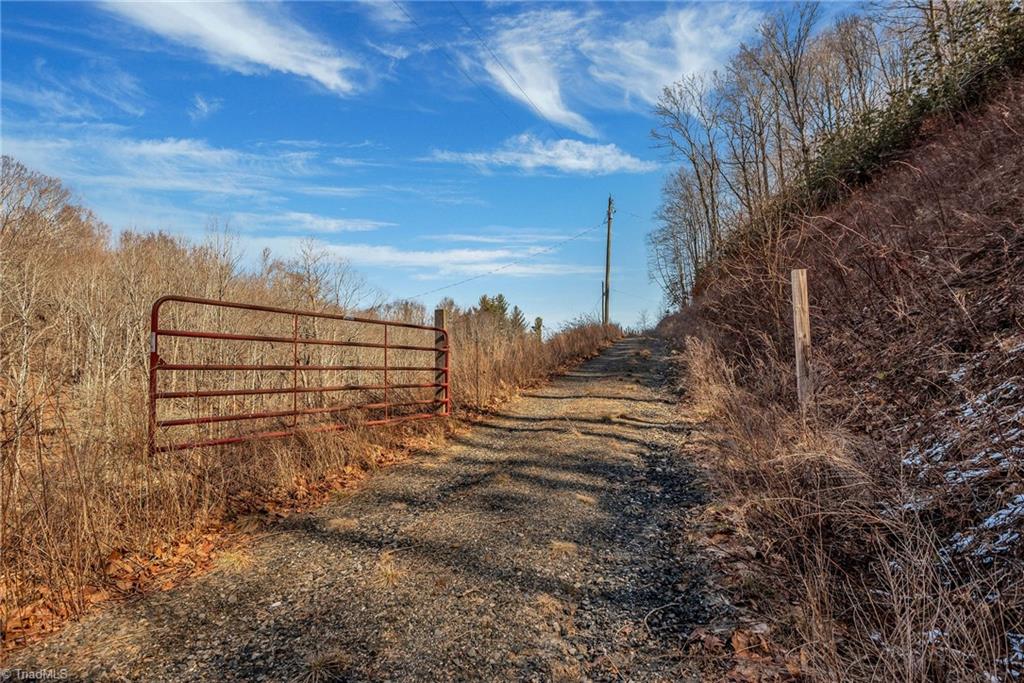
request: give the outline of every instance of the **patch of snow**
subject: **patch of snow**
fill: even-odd
[[[1000,666],[1004,667],[1007,678],[1003,679],[994,678],[993,680],[1020,680],[1024,671],[1024,634],[1013,632],[1008,632],[1006,636],[1009,647],[1009,652],[1007,656],[997,662]]]
[[[902,464],[906,466],[923,467],[929,464],[942,462],[946,457],[954,442],[948,441],[936,440],[922,452],[917,445],[908,450],[902,460]]]
[[[944,476],[945,480],[951,484],[964,484],[990,474],[996,470],[993,468],[978,468],[964,471],[955,468],[946,472]]]
[[[951,544],[950,549],[957,553],[963,553],[973,545],[975,538],[972,533],[965,535],[959,532],[957,532],[949,539]]]
[[[996,387],[979,395],[970,401],[961,406],[960,415],[961,419],[966,420],[971,420],[978,416],[980,411],[982,411],[989,407],[998,400],[1011,399],[1015,397],[1019,390],[1019,386],[1015,382],[1016,377],[1003,382]]]
[[[991,544],[991,551],[993,552],[1004,553],[1009,552],[1012,547],[1020,537],[1019,533],[1012,531],[1005,531]]]
[[[1017,520],[1024,517],[1024,494],[1017,494],[1011,501],[1008,506],[999,510],[988,517],[982,524],[982,528],[989,529],[997,529]]]

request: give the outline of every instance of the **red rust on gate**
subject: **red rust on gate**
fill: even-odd
[[[148,407],[148,449],[151,454],[162,452],[285,437],[301,432],[318,432],[344,430],[349,424],[335,422],[299,427],[298,416],[319,415],[333,416],[358,411],[383,413],[383,417],[363,420],[362,425],[381,425],[449,416],[451,412],[450,373],[450,348],[447,331],[443,328],[396,321],[386,321],[332,313],[306,311],[182,296],[165,296],[155,302],[151,308]],[[165,329],[160,326],[160,309],[167,302],[269,313],[292,317],[292,336],[275,336],[180,329]],[[161,337],[176,337],[206,340],[225,340],[292,345],[292,364],[169,363],[161,359],[159,345]],[[265,395],[292,394],[291,409],[237,414],[211,415],[172,419],[159,419],[158,401],[172,399]],[[241,372],[292,371],[292,387],[160,391],[159,375],[176,371],[236,371]],[[290,428],[240,434],[204,440],[158,444],[157,437],[161,429],[183,426],[273,418],[290,419]],[[300,319],[320,319],[363,324],[382,328],[381,343],[299,337]],[[316,345],[383,350],[383,365],[301,365],[299,349],[303,345]],[[381,384],[338,384],[312,387],[299,385],[299,371],[357,371],[381,373]],[[299,409],[298,395],[349,391],[381,391],[383,400],[361,403]],[[434,332],[436,341],[433,346],[389,343],[389,328],[402,328]],[[389,366],[389,350],[430,351],[436,354],[435,365]],[[437,393],[433,399],[390,402],[389,397],[397,389],[435,389]],[[431,383],[389,383],[394,372],[418,372],[433,372]],[[396,413],[395,408],[413,408],[423,411],[427,405],[434,408],[428,412]]]

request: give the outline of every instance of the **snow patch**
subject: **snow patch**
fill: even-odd
[[[998,529],[1018,520],[1024,516],[1024,494],[1017,494],[1011,501],[1008,506],[1001,509],[989,516],[982,524],[982,528],[989,529]]]

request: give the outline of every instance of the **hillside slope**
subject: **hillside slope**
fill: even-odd
[[[713,465],[721,485],[736,496],[768,559],[782,554],[796,570],[792,584],[802,593],[803,622],[793,626],[810,648],[809,660],[826,676],[867,655],[880,661],[864,678],[891,675],[925,680],[1018,675],[1024,661],[1020,586],[1024,520],[1024,134],[1024,79],[1017,77],[976,112],[930,121],[914,150],[822,214],[798,217],[780,243],[750,238],[703,275],[702,296],[684,312],[662,321],[660,331],[677,340],[689,337],[690,394],[717,418],[716,424],[732,439]],[[788,272],[808,268],[818,408],[804,425],[795,417]]]

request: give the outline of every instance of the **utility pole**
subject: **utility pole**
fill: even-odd
[[[610,273],[611,251],[612,221],[614,210],[614,203],[611,195],[609,194],[607,212],[607,229],[606,248],[605,275],[603,287],[603,307],[602,324],[608,325],[610,321],[609,311],[610,305]]]
[[[605,294],[606,296],[604,280],[600,280],[600,296],[601,294],[600,303],[600,309],[602,317],[603,318],[605,307]]]

